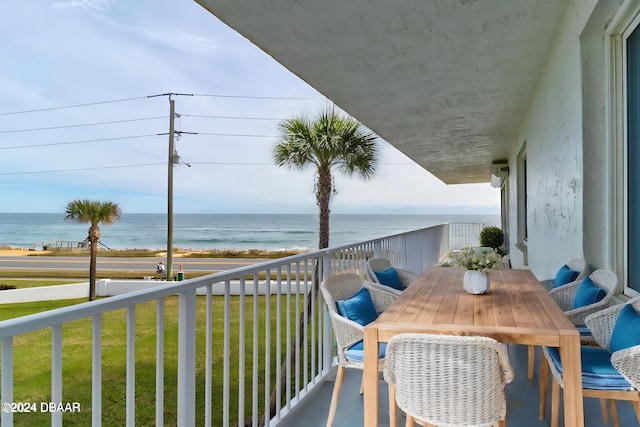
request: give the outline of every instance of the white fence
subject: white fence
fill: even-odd
[[[72,299],[89,298],[89,282],[79,283],[6,290],[2,291],[0,304],[4,304]],[[152,280],[122,280],[102,279],[96,282],[96,296],[101,297],[111,297],[126,294],[137,291],[164,287],[175,282]],[[248,287],[244,284],[244,288],[241,292],[239,281],[232,281],[230,285],[230,295],[239,295],[243,293],[247,295],[253,295],[253,285]],[[266,280],[260,280],[258,286],[258,295],[264,295],[268,292],[273,294],[275,289],[270,289]],[[225,295],[225,282],[212,283],[212,295]],[[206,288],[200,288],[196,290],[196,295],[206,295]]]
[[[33,402],[36,397],[56,405],[75,404],[78,395],[91,394],[80,413],[53,411],[40,414],[3,411],[0,419],[3,426],[18,424],[41,424],[62,425],[63,420],[79,424],[174,425],[185,426],[276,425],[318,385],[329,372],[334,357],[330,324],[318,292],[318,280],[343,271],[364,272],[364,264],[370,257],[387,257],[394,265],[419,273],[436,264],[449,250],[449,223],[407,233],[290,257],[148,289],[0,322],[1,364],[0,402]],[[21,361],[43,340],[50,353],[41,355],[47,362],[50,381],[45,390],[25,389],[26,375],[35,375],[33,365],[26,370]],[[149,372],[135,346],[150,339],[155,341],[154,385],[139,386],[140,374]],[[113,345],[110,326],[121,315],[126,337],[118,354],[122,361],[118,364],[107,349]],[[85,376],[73,374],[74,381],[62,381],[70,375],[64,364],[85,352],[90,367]],[[152,310],[155,325],[149,334],[143,335],[140,316]],[[125,403],[120,414],[105,413],[102,408],[112,401]],[[155,413],[151,419],[143,418],[141,407],[155,404]],[[113,364],[123,367],[121,376],[113,379]],[[259,297],[261,285],[270,291]],[[177,390],[172,390],[164,384],[177,384]],[[214,289],[220,287],[222,296],[214,295]],[[212,379],[219,373],[223,373],[220,381]],[[237,296],[232,296],[232,288],[237,288]],[[87,323],[83,331],[78,322]]]
[[[462,249],[469,246],[481,246],[479,236],[483,228],[487,226],[487,224],[479,223],[469,223],[456,222],[452,223],[449,223],[449,245],[451,250],[455,250]]]

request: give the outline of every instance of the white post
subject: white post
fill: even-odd
[[[332,362],[332,350],[333,346],[332,337],[332,328],[329,314],[325,304],[323,304],[324,311],[323,346],[323,371],[325,375],[328,373],[331,368]],[[326,251],[322,258],[319,258],[318,261],[321,261],[321,267],[319,276],[319,280],[324,280],[328,278],[332,272],[331,267],[330,254]],[[319,289],[320,283],[316,284]],[[313,280],[315,280],[314,276]]]
[[[179,427],[189,427],[196,425],[195,418],[196,403],[195,400],[195,391],[196,333],[196,290],[195,289],[180,293],[179,298],[178,353],[178,416],[177,422]]]
[[[101,314],[93,315],[92,322],[92,425],[101,425],[102,415],[102,319]]]
[[[135,305],[127,307],[126,323],[126,422],[127,426],[135,426]]]
[[[62,325],[59,324],[52,327],[52,354],[51,391],[52,395],[50,400],[57,405],[62,403]],[[62,412],[56,411],[52,411],[51,416],[51,426],[62,426]]]
[[[2,402],[13,402],[13,338],[6,338],[1,340],[2,346],[2,369],[1,388]],[[12,426],[13,424],[13,413],[10,411],[0,411],[1,421],[1,425]]]
[[[160,426],[164,424],[164,298],[161,298],[156,301],[156,403],[156,425]]]

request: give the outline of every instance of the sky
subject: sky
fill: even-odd
[[[167,213],[170,98],[175,104],[176,149],[182,161],[173,170],[173,213],[316,213],[313,170],[299,171],[273,165],[273,148],[278,142],[278,121],[296,116],[313,116],[333,104],[326,98],[192,0],[33,0],[0,3],[0,53],[0,195],[0,212],[63,212],[68,202],[79,198],[119,203],[123,213]],[[365,181],[355,177],[335,176],[336,193],[331,204],[332,213],[454,214],[500,214],[500,192],[488,184],[446,185],[384,141],[379,142],[379,163],[375,178]]]

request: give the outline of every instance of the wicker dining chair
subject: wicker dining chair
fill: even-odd
[[[568,318],[579,330],[582,342],[592,342],[591,333],[584,323],[585,319],[589,315],[605,308],[609,305],[611,299],[617,290],[618,278],[614,272],[608,270],[598,269],[588,276],[597,287],[603,290],[605,294],[603,298],[591,304],[585,305],[574,309],[574,304],[581,285],[584,278],[558,287],[551,290],[549,294],[563,311]],[[534,346],[529,345],[528,373],[528,379],[533,380],[534,364]]]
[[[506,346],[489,337],[436,335],[415,333],[404,333],[392,337],[388,343],[383,376],[389,385],[390,418],[395,419],[396,405],[407,414],[407,427],[416,422],[425,425],[486,426],[493,425],[506,426],[506,400],[504,388],[514,377]]]
[[[396,299],[396,295],[388,291],[373,288],[361,280],[360,276],[354,273],[344,273],[331,276],[320,284],[320,288],[328,309],[335,337],[337,348],[337,356],[338,368],[326,426],[331,427],[336,412],[338,400],[346,367],[364,370],[364,350],[363,346],[364,332],[364,325],[341,314],[338,310],[338,302],[347,301],[360,293],[362,289],[366,289],[372,300],[376,313],[380,313]],[[382,371],[384,361],[385,345],[381,345],[379,353],[380,359],[378,370]],[[361,385],[361,395],[363,390]]]
[[[640,297],[636,297],[625,304],[619,304],[597,312],[588,316],[585,321],[599,347],[581,346],[583,397],[600,398],[604,424],[608,424],[606,401],[610,400],[613,425],[619,427],[619,422],[615,400],[630,400],[640,424],[640,343],[640,316],[634,313],[640,312]],[[560,389],[564,387],[561,362],[555,348],[544,347],[540,375],[540,408],[539,419],[545,418],[549,371],[552,373],[552,392],[551,427],[558,427],[560,393]],[[624,340],[628,339],[625,335],[630,334],[632,343],[639,344],[616,350],[612,344],[614,334],[621,334]],[[633,308],[633,324],[624,322],[616,329],[619,316],[628,305]]]
[[[557,287],[565,285],[576,281],[580,281],[587,275],[588,267],[586,260],[582,259],[572,259],[559,269],[554,278],[539,281],[547,291],[551,291]],[[533,381],[534,372],[535,346],[529,344],[528,351],[528,380]]]
[[[586,305],[578,308],[574,308],[574,303],[582,282],[584,278],[551,290],[549,294],[554,300],[573,324],[579,326],[583,326],[586,317],[608,306],[611,299],[617,290],[618,278],[614,272],[602,269],[598,269],[588,276],[596,286],[604,290],[606,294],[602,299],[592,304]]]
[[[366,266],[366,275],[369,282],[371,282],[373,287],[385,287],[381,289],[390,291],[394,293],[399,294],[415,280],[419,276],[416,274],[409,270],[400,268],[393,267],[390,261],[385,258],[372,258],[367,261]],[[394,269],[399,281],[399,286],[394,287],[388,284],[383,284],[378,276],[382,272],[386,272],[392,268]]]
[[[583,279],[587,275],[588,271],[588,263],[583,259],[573,259],[568,261],[564,266],[560,268],[555,277],[550,279],[542,280],[541,283],[547,291],[551,291],[553,289],[561,283],[562,283],[562,276],[565,271],[565,266],[570,270],[577,273],[571,277],[574,280],[569,280],[569,282],[578,281]]]

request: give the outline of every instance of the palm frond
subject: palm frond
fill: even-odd
[[[332,169],[336,169],[348,175],[356,174],[365,179],[372,177],[375,172],[377,163],[377,136],[353,118],[337,114],[332,110],[324,110],[314,120],[303,116],[283,120],[279,125],[281,140],[273,149],[275,165],[299,169],[315,167],[314,191],[320,211],[320,248],[328,246],[329,206],[330,200],[335,191],[332,175]]]
[[[77,199],[68,203],[65,210],[65,220],[81,223],[89,223],[95,225],[101,222],[106,224],[110,224],[120,219],[120,209],[118,204],[113,202],[107,202],[93,201],[86,199]]]

